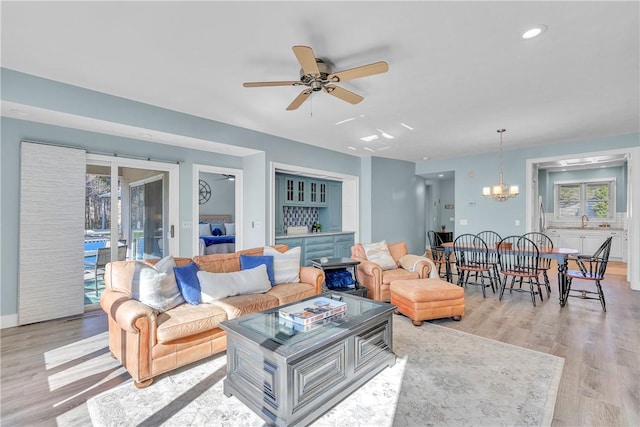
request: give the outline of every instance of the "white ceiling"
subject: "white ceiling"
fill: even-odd
[[[506,128],[504,150],[640,131],[640,23],[639,2],[416,2],[328,2],[89,2],[2,2],[2,66],[7,68],[271,134],[349,154],[419,161],[425,156],[435,159],[498,151],[499,143],[498,128]],[[338,84],[364,97],[364,101],[354,106],[320,91],[295,111],[284,111],[302,87],[242,88],[244,81],[296,80],[300,67],[290,47],[306,44],[338,71],[383,60],[388,63],[390,72]],[[535,24],[546,24],[549,30],[537,39],[523,40],[520,34]],[[396,137],[391,140],[381,138],[370,144],[358,139],[378,132],[378,128]],[[139,138],[140,131],[121,128],[117,131]],[[95,125],[97,130],[117,133],[114,126]],[[356,119],[340,125],[335,123],[350,118]],[[12,115],[6,107],[2,115]]]

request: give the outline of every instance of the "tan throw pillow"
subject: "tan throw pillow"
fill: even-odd
[[[273,256],[274,274],[274,279],[276,284],[289,283],[300,283],[300,267],[301,247],[294,247],[283,253],[270,246],[264,248],[263,254],[266,256],[269,255]]]
[[[384,241],[368,244],[362,244],[366,254],[367,260],[371,261],[379,265],[382,270],[388,270],[397,268],[396,262],[391,255],[388,248],[387,244],[385,240]]]

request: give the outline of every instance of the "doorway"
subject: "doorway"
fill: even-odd
[[[626,230],[625,235],[627,239],[625,245],[627,253],[627,280],[630,284],[631,289],[640,290],[640,241],[637,237],[640,230],[640,215],[636,214],[640,211],[640,198],[634,196],[638,191],[636,187],[640,181],[640,147],[631,147],[595,152],[583,153],[532,159],[526,159],[526,188],[531,189],[526,200],[526,211],[527,231],[535,230],[537,218],[535,214],[539,200],[538,185],[534,181],[541,164],[557,161],[563,161],[568,162],[578,157],[585,158],[604,156],[617,156],[625,159],[627,167],[627,201]]]
[[[233,252],[243,249],[243,171],[238,169],[198,164],[194,164],[193,171],[193,213],[192,256],[220,252]],[[207,242],[200,238],[201,229],[213,233],[217,227],[225,237],[219,236],[212,237],[220,237],[221,243],[216,247],[207,246]],[[210,228],[213,223],[215,228]]]
[[[168,255],[177,253],[177,228],[173,225],[178,216],[178,205],[170,202],[177,199],[178,166],[174,164],[109,157],[98,155],[87,155],[84,252],[84,293],[85,311],[99,308],[97,303],[104,288],[104,266],[113,260],[131,260],[158,259]]]

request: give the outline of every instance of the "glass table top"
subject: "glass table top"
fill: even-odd
[[[329,317],[309,325],[304,325],[293,322],[280,316],[279,311],[280,307],[244,316],[224,323],[232,324],[236,327],[246,328],[262,337],[272,340],[283,346],[292,346],[303,342],[309,339],[320,340],[332,335],[340,328],[345,328],[357,321],[380,311],[381,307],[385,311],[391,307],[389,303],[383,303],[347,294],[329,292],[306,299],[311,300],[320,297],[329,298],[346,303],[347,307],[345,312]],[[293,304],[299,304],[299,301]]]

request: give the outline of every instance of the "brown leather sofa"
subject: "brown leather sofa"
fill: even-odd
[[[149,307],[131,297],[131,288],[137,261],[117,261],[106,265],[104,278],[106,288],[100,299],[100,306],[108,314],[109,347],[113,356],[118,359],[134,379],[137,388],[149,386],[155,376],[226,350],[226,334],[219,326],[222,321],[296,301],[321,293],[325,275],[322,270],[310,267],[300,267],[300,283],[276,284],[267,293],[231,296],[210,304],[193,305],[185,303],[159,314]],[[253,248],[229,254],[216,254],[195,256],[193,260],[200,270],[217,273],[240,271],[239,255],[263,255],[263,248]],[[175,257],[176,266],[188,265],[193,259]],[[287,252],[287,245],[274,245],[279,252]]]
[[[390,288],[391,280],[428,278],[431,270],[431,263],[426,260],[419,260],[423,257],[412,256],[416,261],[411,263],[411,271],[403,267],[400,261],[405,255],[409,255],[405,242],[388,243],[389,251],[397,266],[395,269],[384,270],[377,264],[367,259],[365,249],[361,243],[357,243],[351,247],[351,258],[361,262],[357,267],[358,279],[361,285],[367,288],[367,297],[374,300],[379,301],[389,302],[391,297]]]

